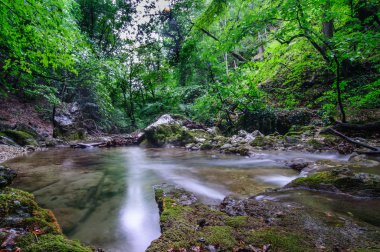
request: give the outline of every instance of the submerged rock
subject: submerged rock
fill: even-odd
[[[301,158],[297,158],[299,159],[295,159],[288,161],[290,162],[286,162],[286,165],[291,168],[298,171],[302,171],[305,168],[309,166],[309,162],[308,162],[305,160]]]

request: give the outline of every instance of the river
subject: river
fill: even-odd
[[[347,157],[333,154],[311,154],[292,152],[261,152],[250,158],[211,152],[191,152],[181,149],[147,149],[136,147],[107,149],[74,149],[64,148],[38,152],[11,160],[7,164],[19,172],[14,186],[34,194],[41,205],[53,211],[67,236],[111,251],[136,252],[144,251],[149,245],[151,241],[159,237],[160,233],[158,208],[154,200],[153,185],[164,183],[177,185],[196,194],[207,204],[217,204],[226,196],[232,194],[243,197],[263,192],[268,188],[281,187],[300,175],[295,171],[286,167],[284,161],[299,157],[314,161],[321,159],[334,159],[347,160]],[[276,196],[296,201],[303,198],[311,204],[314,202],[309,194],[298,192],[299,198],[289,193]],[[321,197],[328,203],[329,197]]]

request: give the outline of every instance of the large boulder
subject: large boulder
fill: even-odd
[[[61,138],[67,140],[75,140],[84,139],[86,136],[86,131],[83,126],[83,117],[80,109],[77,103],[63,103],[56,109],[56,113],[54,117],[54,124],[55,126],[53,132],[53,137]]]
[[[206,141],[210,136],[211,134],[200,125],[195,123],[184,117],[180,116],[166,114],[161,116],[153,123],[144,129],[145,135],[145,143],[151,146],[160,147],[165,145],[184,146],[189,143],[202,142]]]

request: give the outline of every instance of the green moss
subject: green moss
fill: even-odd
[[[75,241],[67,239],[61,235],[55,235],[49,234],[38,236],[37,239],[34,235],[30,234],[25,236],[18,239],[16,244],[25,252],[83,252],[89,252],[94,251],[89,247],[83,246],[79,241]]]
[[[186,211],[191,209],[187,207],[179,205],[174,199],[168,198],[163,198],[163,210],[160,217],[160,220],[163,224],[164,223],[170,220],[178,219],[179,216],[185,212]]]
[[[289,131],[289,132],[284,135],[287,136],[299,136],[303,134],[303,132],[301,131]]]
[[[249,216],[230,216],[232,217],[227,217],[225,221],[226,225],[232,227],[236,228],[243,227],[247,225],[248,217]]]
[[[237,243],[233,235],[233,230],[231,227],[227,226],[208,226],[204,228],[203,233],[206,240],[206,244],[218,245],[224,249],[232,249]]]
[[[164,195],[164,191],[160,188],[156,188],[158,189],[155,189],[155,195],[156,201],[162,201]]]
[[[266,244],[271,244],[271,251],[292,252],[302,252],[313,251],[310,245],[300,240],[299,235],[288,232],[282,232],[278,230],[274,229],[265,229],[267,230],[252,231],[248,234],[247,238],[247,242],[254,245],[256,247],[262,247]]]
[[[303,186],[301,185],[308,186],[314,186],[322,184],[332,184],[334,180],[334,179],[330,172],[326,171],[322,171],[324,172],[319,172],[306,177],[304,177],[298,178],[293,181],[292,180],[292,185],[296,185]]]
[[[204,142],[200,147],[201,150],[210,150],[214,147],[208,142]]]
[[[197,237],[196,232],[193,226],[189,225],[190,224],[182,220],[180,221],[176,221],[174,225],[169,229],[165,230],[160,238],[152,242],[148,249],[146,251],[148,252],[167,251],[171,249],[177,250],[183,248],[189,248],[193,245],[197,244],[196,237]]]
[[[11,130],[7,130],[2,132],[2,135],[7,137],[11,139],[18,144],[22,146],[29,145],[37,146],[38,145],[36,139],[30,134],[26,132],[22,131]]]

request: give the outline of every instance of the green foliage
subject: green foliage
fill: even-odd
[[[81,34],[76,24],[75,15],[76,3],[72,0],[63,1],[61,0],[49,0],[43,1],[39,0],[29,1],[14,0],[16,1],[1,0],[0,4],[1,6],[0,19],[1,28],[0,33],[0,47],[2,48],[0,68],[2,69],[0,78],[2,85],[2,89],[13,91],[20,89],[29,91],[31,95],[44,95],[49,98],[56,92],[54,88],[44,87],[42,83],[38,79],[42,79],[46,83],[47,76],[54,76],[53,72],[64,69],[75,74],[77,71],[75,68],[75,62],[80,60],[79,53],[85,45]],[[34,89],[38,85],[39,90]],[[36,81],[41,83],[37,85]]]
[[[298,234],[286,233],[280,231],[275,229],[266,229],[268,230],[251,231],[249,238],[249,242],[250,242],[258,246],[267,244],[271,244],[272,249],[275,251],[297,252],[308,251],[313,251],[307,244],[301,241]]]
[[[77,102],[85,112],[86,119],[94,120],[101,130],[118,131],[131,131],[145,126],[162,113],[177,113],[186,115],[207,124],[216,124],[225,130],[232,130],[240,117],[265,108],[279,108],[292,109],[303,107],[319,110],[326,122],[343,115],[346,109],[350,116],[364,109],[379,109],[379,77],[378,16],[379,6],[376,1],[312,0],[277,0],[273,1],[177,0],[171,2],[169,8],[159,9],[153,0],[144,6],[150,18],[145,22],[137,20],[136,7],[142,4],[138,1],[54,0],[0,0],[1,11],[0,16],[0,95],[16,94],[25,99],[44,99],[48,105],[43,109],[51,111],[62,102]]]

